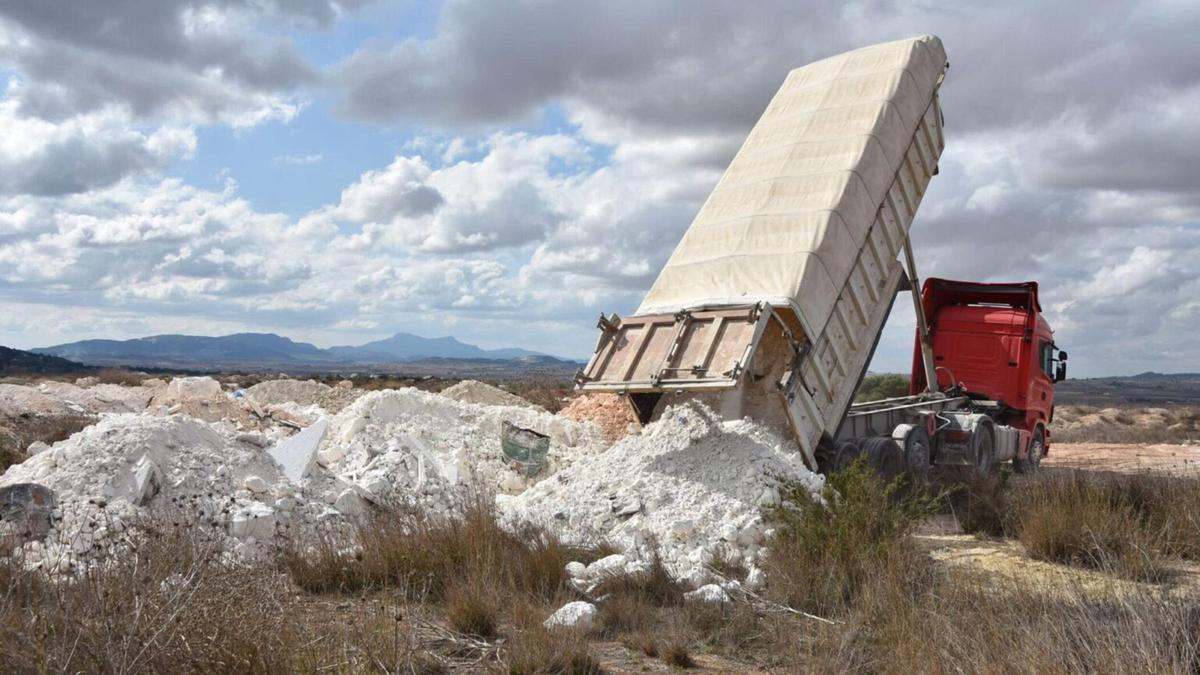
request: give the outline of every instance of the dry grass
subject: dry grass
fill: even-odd
[[[763,569],[771,581],[771,596],[782,604],[819,615],[845,613],[882,573],[897,571],[905,576],[914,559],[920,557],[907,535],[934,509],[936,501],[922,496],[907,496],[899,483],[884,486],[861,459],[846,470],[829,476],[823,496],[826,504],[812,500],[803,484],[784,484],[782,505],[769,510],[767,515],[779,530],[771,543]]]
[[[9,673],[56,672],[130,673],[202,672],[209,673],[289,673],[330,669],[339,672],[365,671],[379,663],[394,669],[432,663],[410,642],[403,626],[372,613],[354,618],[340,630],[329,631],[307,620],[286,580],[265,567],[229,566],[214,541],[195,531],[148,527],[134,551],[92,567],[68,581],[41,571],[20,569],[19,561],[7,560],[0,569],[0,671]]]
[[[1160,528],[1130,498],[1131,481],[1104,479],[1073,473],[1036,481],[1022,489],[1016,515],[1016,534],[1030,555],[1038,559],[1105,570],[1122,577],[1143,581],[1161,581],[1168,577],[1169,571],[1165,564]]]
[[[929,502],[915,497],[896,498],[897,492],[859,476],[834,484],[839,497],[823,517],[785,519],[770,556],[771,569],[769,596],[796,609],[825,609],[836,625],[761,617],[762,633],[774,657],[765,666],[809,672],[1166,672],[1193,673],[1200,670],[1200,604],[1194,596],[1131,592],[1115,583],[1106,591],[1067,588],[1050,594],[1031,576],[1028,583],[990,578],[977,573],[951,572],[914,551],[903,533],[913,526]],[[1098,530],[1119,510],[1111,505],[1125,503],[1147,523],[1179,510],[1179,504],[1150,506],[1137,502],[1152,495],[1184,495],[1195,485],[1146,491],[1147,483],[1097,487],[1048,476],[1030,488],[1042,496],[1024,492],[998,501],[997,517],[1025,529],[1034,514],[1027,503],[1071,513],[1076,528]],[[818,541],[818,536],[832,542],[833,553],[815,554],[793,543]],[[1108,490],[1106,506],[1072,509],[1071,501],[1091,506],[1093,490]],[[859,541],[860,559],[840,554],[843,539]],[[793,507],[810,514],[798,495],[791,495]],[[1007,489],[983,484],[984,492],[1006,495]],[[805,579],[814,583],[815,590],[803,590]]]
[[[318,539],[315,547],[307,537],[303,544],[287,548],[280,559],[296,584],[310,592],[355,591],[366,589],[400,589],[409,599],[437,601],[445,600],[449,583],[463,579],[486,580],[487,585],[503,593],[530,595],[546,601],[562,597],[566,578],[565,565],[572,561],[590,562],[611,551],[604,546],[584,548],[566,546],[550,534],[531,528],[513,534],[500,527],[491,511],[479,504],[468,509],[461,517],[440,519],[400,513],[384,513],[359,530],[356,549],[348,549],[329,539]]]
[[[1124,475],[1081,472],[1048,472],[1012,487],[1006,475],[977,478],[971,477],[945,490],[949,506],[964,532],[992,536],[1011,536],[1020,540],[1029,554],[1036,559],[1103,570],[1120,577],[1143,581],[1162,581],[1170,576],[1170,559],[1200,559],[1200,479],[1154,475]]]
[[[1192,406],[1148,407],[1117,407],[1103,408],[1079,405],[1058,406],[1052,425],[1052,441],[1060,443],[1116,443],[1123,444],[1184,443],[1200,441],[1200,407]]]
[[[993,537],[1000,537],[1010,534],[1013,526],[1013,505],[1010,487],[1011,474],[1007,467],[986,475],[980,475],[968,468],[950,467],[939,467],[929,487],[933,494],[940,493],[945,508],[952,515],[964,533]]]
[[[446,599],[446,618],[452,629],[464,634],[485,639],[497,637],[501,618],[501,611],[496,592],[480,579],[474,579],[452,584],[449,588]]]

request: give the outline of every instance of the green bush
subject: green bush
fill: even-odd
[[[876,375],[867,375],[863,380],[855,396],[855,402],[866,402],[905,396],[909,393],[909,376],[899,374],[878,374]]]

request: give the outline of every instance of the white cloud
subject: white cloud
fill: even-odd
[[[319,163],[324,159],[323,155],[318,153],[310,154],[292,154],[277,156],[273,159],[273,164],[277,166],[286,165],[295,166],[310,165]]]

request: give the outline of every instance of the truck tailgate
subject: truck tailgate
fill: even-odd
[[[615,315],[600,318],[601,335],[587,366],[576,375],[576,382],[582,389],[633,392],[669,389],[674,386],[690,389],[735,387],[773,314],[765,304],[710,310],[703,309],[621,318]]]

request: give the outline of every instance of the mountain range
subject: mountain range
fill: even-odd
[[[529,350],[510,348],[489,350],[462,342],[452,337],[427,338],[407,333],[398,333],[392,337],[358,346],[340,346],[327,349],[274,334],[240,333],[223,336],[160,335],[127,340],[92,339],[34,349],[34,353],[62,358],[89,365],[195,369],[212,369],[227,368],[260,370],[277,368],[326,369],[334,370],[356,366],[377,366],[434,359],[508,361],[536,364],[571,363]]]

